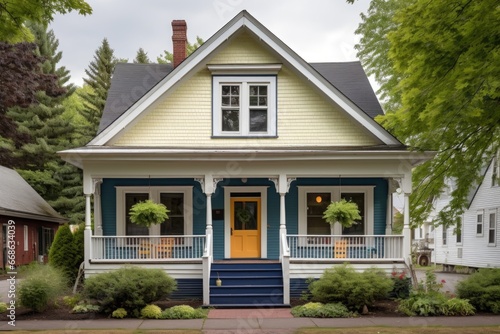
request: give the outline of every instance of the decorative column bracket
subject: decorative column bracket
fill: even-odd
[[[273,182],[275,185],[276,191],[277,193],[281,193],[280,190],[280,178],[269,178],[269,180]],[[288,193],[289,190],[292,182],[296,180],[296,178],[286,178],[286,182],[287,182],[286,186],[286,190],[285,193]]]

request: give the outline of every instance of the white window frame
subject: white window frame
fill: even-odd
[[[448,230],[447,228],[443,226],[442,229],[443,227],[441,238],[442,239],[441,242],[443,247],[447,247],[448,245]]]
[[[193,186],[150,186],[152,187],[144,186],[116,186],[116,236],[125,236],[126,234],[125,196],[129,193],[149,193],[149,199],[159,204],[161,193],[183,193],[184,197],[184,235],[193,235]],[[150,226],[149,231],[149,235],[160,235],[160,224]]]
[[[277,80],[275,75],[254,75],[252,76],[213,76],[213,83],[212,102],[213,106],[212,129],[214,137],[277,137],[277,89],[276,84]],[[268,107],[267,132],[249,132],[250,115],[249,96],[249,85],[268,85]],[[239,118],[240,122],[239,127],[239,131],[222,131],[222,110],[221,97],[223,85],[240,85],[240,105],[239,109],[240,113]]]
[[[317,192],[324,193],[330,193],[332,202],[340,200],[340,194],[348,192],[353,193],[364,193],[365,197],[365,235],[373,235],[374,231],[374,186],[298,186],[298,235],[307,235],[307,193],[313,193]],[[342,235],[342,227],[338,224],[334,224],[332,231],[333,235]]]
[[[464,218],[465,220],[464,216],[462,216],[461,221],[460,228],[458,228],[456,229],[456,233],[457,233],[455,237],[456,245],[460,246],[463,245],[463,239],[464,237],[463,232],[464,228],[463,230]],[[458,241],[458,235],[460,232],[460,241]]]
[[[500,179],[499,181],[500,175],[500,151],[494,156],[492,164],[492,170],[491,185],[492,187],[496,187],[500,186]]]
[[[24,246],[24,251],[28,251],[29,249],[29,229],[28,225],[24,225],[23,227],[24,237],[24,243],[23,248]]]
[[[496,246],[497,240],[497,222],[498,220],[497,209],[489,209],[487,213],[487,222],[486,226],[488,227],[488,246]],[[492,229],[494,232],[494,242],[491,243],[489,239],[489,234]],[[494,215],[494,223],[492,228],[491,226],[491,219],[490,221],[491,215]]]
[[[484,210],[478,210],[476,214],[475,227],[475,231],[476,237],[482,237],[484,234],[484,226],[485,214]],[[481,225],[481,233],[478,233],[477,230],[478,225]],[[478,222],[478,216],[481,215],[481,223]]]

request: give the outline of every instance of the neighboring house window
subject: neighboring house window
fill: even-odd
[[[476,235],[478,236],[482,236],[483,234],[483,213],[484,212],[480,211],[478,213],[477,211],[476,228]]]
[[[350,228],[343,228],[338,224],[333,224],[333,235],[372,235],[374,228],[374,220],[373,207],[374,199],[373,186],[299,186],[299,224],[298,235],[325,235],[332,234],[332,228],[323,218],[323,213],[328,205],[333,201],[338,201],[341,197],[357,203],[362,218],[357,224]]]
[[[52,228],[42,227],[40,228],[39,239],[39,255],[47,255],[49,254],[49,250],[54,238],[54,231]]]
[[[491,245],[495,245],[496,243],[496,210],[491,210],[489,211],[488,228],[488,244]]]
[[[461,244],[462,242],[462,223],[460,223],[457,225],[456,232],[456,242],[457,244]]]
[[[493,160],[492,182],[492,186],[498,186],[500,183],[500,150],[496,155]]]
[[[29,229],[27,225],[25,225],[23,226],[24,236],[24,251],[28,251],[29,249]]]
[[[191,235],[193,230],[192,217],[192,202],[193,204],[192,186],[166,186],[132,187],[116,187],[116,231],[117,235],[127,235],[131,236],[138,235]],[[169,218],[163,223],[151,226],[149,229],[132,223],[129,218],[129,210],[135,203],[149,199],[155,202],[165,204],[170,212],[168,212]]]
[[[218,136],[241,137],[273,137],[277,135],[276,112],[276,76],[243,76],[239,77],[227,76],[215,76],[213,79],[213,135]]]
[[[326,193],[312,192],[307,194],[307,235],[331,235],[331,228],[330,224],[326,222],[323,218],[323,213],[331,202],[331,193]]]
[[[443,246],[447,245],[447,227],[446,229],[443,225],[442,230],[442,242]]]

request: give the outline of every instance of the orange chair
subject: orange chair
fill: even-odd
[[[175,244],[175,238],[161,238],[159,243],[156,247],[157,258],[172,258],[173,248]]]
[[[334,248],[334,257],[337,258],[346,258],[347,256],[347,244],[348,246],[347,240],[342,240],[338,241],[335,241]]]

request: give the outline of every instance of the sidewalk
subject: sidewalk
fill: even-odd
[[[488,326],[500,325],[500,316],[443,317],[409,317],[401,317],[391,318],[387,317],[335,319],[303,318],[291,318],[283,317],[265,318],[270,310],[258,309],[240,310],[240,315],[234,318],[215,318],[188,320],[155,320],[133,319],[105,319],[70,321],[50,320],[16,321],[16,326],[12,327],[5,322],[0,325],[0,331],[7,330],[49,330],[53,329],[68,330],[97,329],[124,329],[139,330],[162,329],[189,329],[200,330],[207,334],[220,332],[233,333],[291,333],[300,328],[366,327],[375,326],[405,327],[409,326],[414,327],[442,326],[453,327]]]

